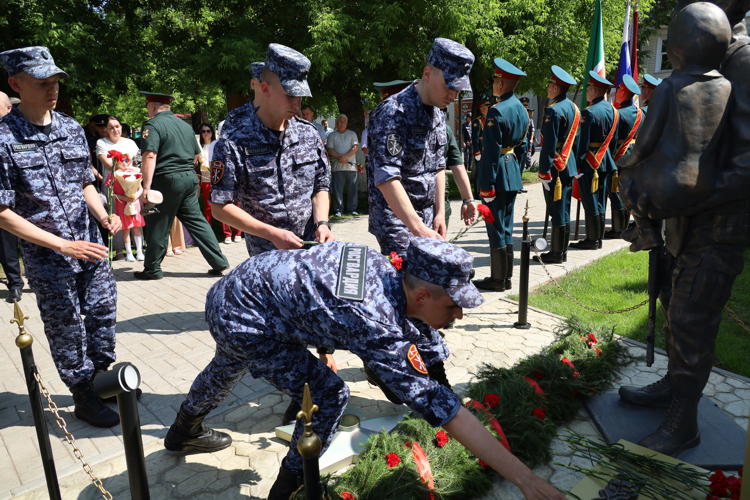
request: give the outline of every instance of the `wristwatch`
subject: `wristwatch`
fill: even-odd
[[[324,225],[330,227],[329,221],[325,220],[327,221],[320,221],[314,224],[313,229],[316,230],[321,226]]]
[[[471,203],[472,203],[476,200],[472,199],[464,199],[463,201],[462,199],[462,204],[465,205]]]

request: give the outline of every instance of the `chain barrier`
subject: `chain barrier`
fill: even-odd
[[[632,311],[640,308],[648,303],[650,299],[647,299],[636,305],[623,309],[611,311],[601,310],[585,305],[565,291],[557,281],[551,274],[541,259],[538,251],[532,244],[531,248],[538,258],[537,262],[539,262],[547,275],[550,279],[564,295],[579,306],[590,311],[602,314],[620,314]]]
[[[47,402],[48,408],[55,416],[57,425],[64,433],[64,438],[73,449],[74,456],[81,462],[83,469],[88,475],[93,483],[99,490],[105,500],[113,500],[112,496],[104,487],[101,480],[95,476],[92,468],[85,460],[82,452],[76,445],[75,439],[72,433],[67,429],[65,420],[59,413],[57,405],[52,401],[49,391],[44,384],[41,375],[34,366],[34,377],[40,386],[41,392]]]

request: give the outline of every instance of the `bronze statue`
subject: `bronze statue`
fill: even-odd
[[[750,44],[742,22],[750,6],[750,0],[718,0],[716,4],[681,0],[669,29],[668,57],[676,70],[652,96],[645,123],[631,155],[620,160],[623,201],[640,220],[636,229],[623,232],[623,238],[634,243],[630,250],[646,249],[653,242],[655,221],[665,220],[665,251],[660,267],[662,271],[660,298],[666,319],[664,330],[669,362],[668,375],[644,388],[620,387],[621,400],[638,405],[669,408],[666,417],[657,430],[640,441],[641,445],[662,453],[674,456],[701,443],[697,420],[697,406],[713,366],[713,356],[722,310],[730,295],[733,283],[743,267],[743,253],[749,239],[750,153]],[[693,87],[683,85],[691,77],[696,82],[721,89],[719,96],[701,92],[693,97],[702,106],[690,107],[695,116],[674,120],[683,110],[673,108],[681,96],[673,94],[679,88],[689,93]],[[724,80],[714,72],[709,56],[714,58],[722,46],[724,50],[720,72],[732,85],[732,96],[726,103]],[[671,148],[686,142],[690,144],[690,151],[675,151]],[[690,154],[694,159],[680,165],[681,154]],[[679,200],[670,206],[658,206],[654,202],[674,201]],[[654,155],[662,155],[662,162],[653,162]],[[639,167],[648,164],[652,174]]]

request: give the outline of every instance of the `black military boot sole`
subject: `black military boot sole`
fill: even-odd
[[[207,453],[219,451],[228,448],[232,443],[232,438],[227,434],[207,427],[203,425],[204,415],[193,416],[186,413],[181,408],[177,415],[175,421],[170,428],[164,440],[164,445],[167,450],[172,451],[178,451],[198,453]]]
[[[577,249],[582,250],[596,250],[600,248],[599,241],[595,240],[584,239],[569,244],[569,248]]]
[[[564,263],[563,258],[563,254],[560,252],[547,252],[541,254],[538,256],[534,256],[533,259],[534,261],[541,262],[540,261],[546,264],[560,264]]]
[[[473,283],[475,287],[481,290],[497,292],[501,292],[506,290],[505,285],[505,279],[493,279],[488,277],[481,280],[474,280]]]

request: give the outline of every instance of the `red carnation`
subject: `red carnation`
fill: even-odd
[[[450,440],[448,436],[445,431],[441,430],[436,435],[437,446],[442,447]]]
[[[343,492],[340,496],[341,496],[342,500],[356,500],[356,499],[351,493],[347,492]]]
[[[492,408],[496,408],[498,405],[500,401],[500,397],[498,395],[494,394],[487,394],[486,396],[485,394],[484,402],[488,407]]]
[[[540,408],[537,408],[532,411],[532,415],[540,419],[540,420],[544,420],[546,417],[546,415],[544,411]]]
[[[529,377],[524,377],[525,380],[533,387],[537,394],[542,395],[544,395],[544,391],[541,388],[537,382]]]
[[[477,208],[480,213],[487,224],[493,224],[495,220],[494,216],[490,208],[483,204],[479,204]]]
[[[572,362],[567,358],[562,358],[562,360],[561,361],[574,369],[574,377],[578,377],[581,375],[580,374]]]
[[[595,349],[595,353],[600,357],[602,356],[602,352],[598,347],[596,348]]]
[[[388,258],[396,270],[400,270],[402,268],[403,260],[396,252],[391,252],[391,253],[388,257]]]
[[[590,344],[594,344],[598,343],[598,341],[593,333],[589,333],[591,334],[588,334],[589,342]]]
[[[488,470],[492,468],[488,465],[488,464],[481,460],[479,460],[478,459],[477,464]]]
[[[731,476],[726,479],[726,484],[729,490],[732,495],[739,494],[741,487],[741,480],[735,476]]]
[[[534,371],[533,374],[534,377],[539,380],[543,380],[545,377],[545,375],[539,371]]]
[[[387,467],[387,468],[391,468],[396,466],[401,463],[401,461],[399,457],[396,453],[390,453],[386,455]]]
[[[124,155],[120,152],[116,150],[109,150],[107,156],[109,158],[113,158],[118,162],[124,162],[126,159]]]

